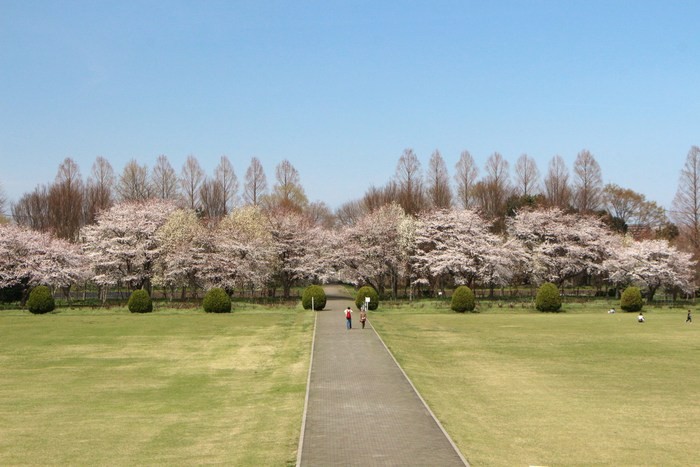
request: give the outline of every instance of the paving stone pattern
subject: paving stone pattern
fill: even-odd
[[[306,416],[299,465],[304,466],[453,466],[462,466],[466,464],[435,421],[369,323],[363,331],[359,322],[359,314],[350,298],[339,287],[327,287],[328,300],[326,308],[318,312]],[[347,332],[343,310],[350,304],[353,309],[353,329]]]

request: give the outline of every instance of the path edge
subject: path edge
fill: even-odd
[[[305,398],[300,435],[296,460],[296,467],[300,467],[301,463],[302,451],[304,439],[305,428],[307,416],[309,397],[311,374],[312,369],[316,335],[318,314],[321,311],[314,311],[314,330],[312,338],[309,366],[307,377],[306,391]]]
[[[406,373],[399,363],[382,338],[380,334],[372,324],[372,329],[375,333],[386,350],[409,384],[428,412],[444,435],[460,459],[466,467],[470,467],[469,463],[463,455],[443,426],[437,418]],[[368,323],[371,320],[367,319]]]

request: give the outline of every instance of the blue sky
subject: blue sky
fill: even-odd
[[[53,179],[61,160],[72,156],[86,178],[97,155],[108,158],[118,173],[132,157],[152,168],[158,155],[165,154],[178,172],[189,153],[195,155],[206,172],[212,174],[221,154],[229,156],[241,181],[252,157],[259,157],[272,184],[276,164],[287,158],[298,169],[309,200],[323,200],[333,207],[361,196],[370,185],[382,185],[392,177],[403,149],[412,147],[425,166],[435,148],[441,152],[452,172],[462,150],[469,150],[481,168],[491,153],[500,152],[512,166],[523,152],[535,158],[543,175],[551,158],[559,153],[571,168],[578,151],[589,149],[601,165],[604,181],[631,188],[669,208],[677,186],[679,174],[691,145],[700,145],[700,1],[644,1],[343,1],[0,1],[0,182],[11,201]]]

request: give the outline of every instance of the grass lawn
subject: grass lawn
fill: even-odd
[[[233,314],[209,315],[197,311],[160,309],[151,314],[133,315],[122,309],[73,311],[64,309],[60,313],[36,316],[20,311],[0,311],[0,465],[26,464],[135,465],[177,464],[294,465],[301,424],[314,315],[294,309],[273,309],[250,306],[235,310]]]
[[[546,314],[524,310],[489,310],[476,314],[455,314],[443,304],[438,307],[392,307],[370,315],[371,321],[467,459],[474,465],[697,465],[700,459],[697,443],[700,438],[700,322],[685,325],[685,310],[657,309],[644,310],[648,322],[638,325],[635,313],[607,314],[605,305],[570,305],[564,313]]]

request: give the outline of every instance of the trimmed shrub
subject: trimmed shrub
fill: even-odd
[[[555,284],[549,282],[542,284],[538,290],[535,301],[537,310],[545,312],[555,312],[560,310],[562,303],[558,288]]]
[[[452,296],[451,303],[451,309],[456,312],[460,312],[473,311],[475,308],[475,299],[473,291],[468,287],[463,285],[456,288]]]
[[[42,314],[50,312],[55,309],[55,302],[50,290],[47,286],[37,286],[31,291],[26,304],[29,311],[34,314]]]
[[[232,306],[231,300],[228,294],[221,288],[211,288],[206,294],[203,301],[203,307],[205,312],[210,313],[230,313]]]
[[[325,307],[327,300],[326,295],[324,290],[321,286],[317,285],[311,285],[304,290],[302,294],[302,304],[304,309],[312,309],[312,297],[313,299],[313,306],[315,310],[321,310]]]
[[[131,295],[128,301],[128,308],[130,312],[135,313],[150,313],[153,309],[153,305],[150,296],[146,290],[140,289],[134,291]]]
[[[368,309],[371,310],[377,310],[379,302],[379,298],[378,294],[374,288],[370,286],[363,286],[358,290],[355,302],[356,306],[360,309],[365,303],[365,298],[368,297],[370,298]]]
[[[625,311],[630,312],[636,312],[641,310],[643,306],[643,302],[641,292],[639,288],[631,286],[625,289],[621,296],[620,308]]]

